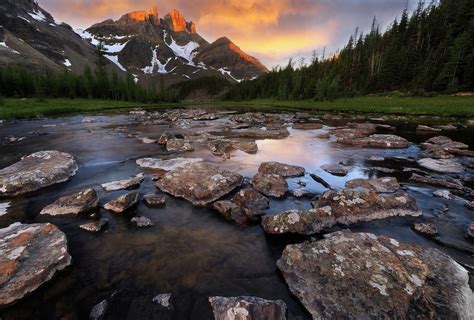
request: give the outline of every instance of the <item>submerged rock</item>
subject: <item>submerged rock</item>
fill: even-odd
[[[285,196],[288,191],[288,184],[286,180],[282,176],[275,174],[266,174],[259,172],[252,178],[251,183],[254,188],[258,191],[266,196],[270,197],[281,198]]]
[[[142,143],[147,144],[156,144],[158,141],[157,140],[144,137],[145,138],[140,138],[140,141],[142,141]]]
[[[67,153],[56,151],[39,151],[23,158],[18,162],[10,166],[0,170],[0,196],[15,196],[39,190],[39,189],[69,180],[75,174],[78,169],[77,163],[72,155]]]
[[[469,238],[474,239],[474,222],[472,222],[469,226],[467,230],[467,233],[466,233]]]
[[[232,221],[240,225],[247,225],[250,221],[249,217],[245,214],[240,205],[236,204],[231,201],[224,200],[226,201],[218,201],[214,202],[212,208],[228,221]]]
[[[278,175],[285,178],[294,177],[299,177],[304,176],[305,170],[303,167],[291,165],[286,164],[272,161],[273,162],[265,162],[260,165],[258,172],[265,174],[273,174]]]
[[[71,264],[71,257],[67,250],[67,243],[66,236],[55,226],[51,224],[27,224],[15,223],[6,228],[0,229],[0,306],[5,306],[12,303],[33,291],[52,278],[56,272],[65,268]]]
[[[417,132],[427,133],[440,132],[443,130],[435,128],[434,128],[424,125],[418,125],[416,129]]]
[[[258,148],[257,144],[253,141],[244,141],[232,140],[221,139],[217,140],[213,140],[208,143],[208,147],[212,153],[217,156],[222,156],[228,158],[230,157],[230,153],[234,150],[239,150],[250,154],[254,154],[258,152]]]
[[[145,169],[160,170],[171,171],[189,164],[203,161],[203,158],[177,158],[165,160],[154,158],[143,158],[136,161],[137,165]]]
[[[205,206],[219,199],[232,191],[242,183],[243,177],[239,174],[228,171],[222,170],[208,163],[202,162],[190,164],[169,172],[162,177],[156,184],[159,189],[176,197],[184,198],[195,205],[200,206]]]
[[[39,214],[46,215],[50,215],[54,216],[61,215],[77,215],[89,212],[97,208],[98,206],[99,198],[96,191],[91,188],[85,190],[75,194],[66,196],[59,199],[54,202],[43,209]]]
[[[337,141],[340,143],[360,147],[373,148],[396,149],[401,149],[408,148],[409,144],[408,140],[398,136],[394,135],[375,134],[370,136],[362,138],[339,138]]]
[[[109,191],[128,190],[138,188],[143,181],[145,176],[141,173],[134,177],[127,179],[120,180],[102,184],[101,186],[105,191]]]
[[[336,232],[325,236],[323,240],[292,245],[288,245],[277,263],[291,291],[302,303],[314,319],[408,319],[413,317],[431,319],[473,319],[474,301],[473,293],[469,286],[469,275],[467,271],[448,256],[436,249],[404,244],[384,236],[379,237],[366,233]]]
[[[419,233],[420,233],[429,237],[436,237],[434,236],[438,235],[438,231],[436,225],[432,223],[416,223],[412,225],[412,229]]]
[[[156,296],[152,299],[153,302],[157,304],[162,308],[170,311],[174,309],[172,302],[172,294],[170,293],[166,293],[164,294],[160,294]]]
[[[459,190],[463,190],[465,189],[461,181],[457,179],[449,178],[451,177],[431,176],[422,176],[414,173],[410,178],[410,180],[416,182],[435,186],[439,186],[451,189]]]
[[[454,159],[439,159],[425,158],[417,161],[420,166],[433,171],[444,173],[463,173],[465,169],[464,168],[461,163]]]
[[[393,177],[384,177],[386,178],[370,179],[356,179],[346,182],[345,187],[353,189],[358,188],[362,188],[374,191],[380,193],[392,193],[400,190],[400,186],[397,179]]]
[[[89,315],[89,318],[92,320],[100,320],[104,319],[108,307],[108,303],[107,300],[104,300],[102,301],[93,307]]]
[[[468,202],[467,201],[465,205],[469,210],[473,210],[474,212],[474,201],[469,201]]]
[[[144,195],[143,199],[148,206],[151,207],[161,207],[165,206],[166,202],[166,197],[163,195],[157,195],[152,194],[148,195]]]
[[[146,217],[141,216],[139,217],[133,217],[131,220],[131,222],[137,226],[139,228],[145,228],[154,226],[153,222],[148,218]]]
[[[121,196],[116,199],[109,202],[104,205],[104,208],[115,213],[122,213],[136,205],[138,203],[139,195],[138,193],[134,192],[133,192]]]
[[[333,175],[338,176],[345,176],[348,174],[349,170],[349,168],[345,166],[338,164],[327,164],[322,166],[322,169],[327,172]]]
[[[273,301],[255,297],[242,296],[240,297],[210,297],[209,299],[213,312],[215,320],[286,320],[286,304],[280,300]]]
[[[168,152],[190,152],[194,151],[194,147],[192,146],[190,142],[183,139],[169,139],[166,144],[166,148]]]
[[[79,228],[80,228],[87,231],[96,233],[101,231],[108,223],[108,219],[105,218],[101,218],[101,219],[80,225]]]

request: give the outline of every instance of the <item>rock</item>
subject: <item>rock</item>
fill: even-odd
[[[268,174],[273,174],[278,175],[285,178],[292,177],[299,177],[304,176],[306,170],[302,167],[291,165],[286,164],[272,161],[273,162],[267,162],[261,163],[259,169],[259,173]]]
[[[238,320],[286,320],[286,304],[280,300],[273,301],[255,297],[242,296],[240,297],[210,297],[209,299],[213,312],[215,320],[229,320],[233,319]]]
[[[308,122],[304,123],[294,123],[292,127],[293,129],[302,130],[312,130],[321,129],[323,126],[323,124],[314,122]]]
[[[351,123],[353,124],[349,124],[351,128],[339,128],[333,131],[333,135],[337,137],[338,138],[351,140],[350,139],[364,138],[376,132],[376,127],[374,124],[368,123]]]
[[[109,191],[128,190],[138,188],[143,181],[145,176],[141,173],[137,175],[136,176],[129,179],[125,179],[111,182],[102,184],[101,186],[105,191]]]
[[[436,225],[435,225],[432,223],[416,223],[411,226],[413,230],[414,230],[417,232],[429,237],[434,237],[438,235],[438,231]]]
[[[327,172],[333,175],[338,176],[346,176],[348,173],[348,168],[342,165],[338,164],[327,164],[322,166],[322,169]]]
[[[432,138],[421,144],[426,154],[433,158],[440,159],[446,159],[453,158],[453,155],[469,156],[473,152],[463,149],[468,149],[469,146],[463,143],[455,141],[447,137],[443,136],[437,136]]]
[[[372,167],[368,169],[372,171],[377,171],[389,174],[396,172],[396,171],[397,170],[388,168],[382,167]]]
[[[410,176],[410,181],[436,186],[439,186],[444,187],[450,189],[460,190],[464,190],[465,189],[461,181],[459,180],[447,177],[435,176],[423,176],[413,173],[411,177]]]
[[[170,134],[172,133],[164,132],[160,137],[158,141],[158,144],[162,145],[166,145],[168,141],[169,140],[174,138],[174,135]]]
[[[474,212],[474,201],[467,201],[465,204],[466,208],[470,209],[468,210],[473,210]]]
[[[23,158],[18,162],[10,166],[0,170],[0,196],[15,196],[39,190],[39,189],[69,180],[75,174],[78,169],[77,163],[71,154],[55,151],[39,151]]]
[[[146,138],[141,138],[139,139],[143,142],[141,143],[148,144],[156,144],[158,141],[154,139],[147,138],[145,137]]]
[[[166,197],[163,195],[158,195],[150,194],[144,196],[143,199],[147,205],[147,206],[152,207],[161,207],[165,206],[166,202]]]
[[[409,319],[413,318],[428,319],[470,319],[474,318],[473,307],[473,293],[469,286],[469,275],[467,271],[448,256],[436,249],[404,244],[387,237],[364,233],[337,232],[325,236],[324,240],[296,244],[287,246],[277,263],[291,291],[302,303],[314,319]]]
[[[395,135],[391,135],[375,134],[368,137],[360,138],[339,138],[337,141],[340,143],[359,147],[374,148],[399,149],[407,148],[409,146],[409,142],[405,139]]]
[[[307,211],[292,210],[277,214],[263,216],[261,225],[266,233],[271,234],[282,234],[289,233],[307,235],[311,235],[331,227],[336,224],[336,219],[330,215],[331,211],[330,207],[322,208],[306,210]]]
[[[236,138],[245,138],[261,140],[266,139],[282,139],[287,137],[290,135],[289,131],[285,128],[278,129],[272,130],[266,130],[255,128],[239,130],[232,130],[231,137]]]
[[[291,190],[290,193],[296,198],[314,198],[315,196],[315,194],[307,190],[301,189],[297,189],[295,190]]]
[[[131,222],[137,226],[139,228],[145,228],[154,226],[153,222],[148,218],[146,217],[141,216],[139,217],[133,217],[131,220]]]
[[[192,146],[190,142],[183,139],[169,139],[166,144],[166,148],[168,152],[190,152],[194,151],[194,147]]]
[[[324,186],[324,187],[328,189],[332,189],[332,187],[322,178],[315,174],[311,173],[310,176],[313,180],[319,183]]]
[[[449,125],[441,125],[436,128],[438,128],[444,131],[454,131],[458,129],[457,126],[456,126],[452,124],[447,124]]]
[[[104,208],[115,213],[122,213],[136,205],[138,202],[139,194],[135,192],[133,192],[121,196],[116,199],[109,202],[104,205]]]
[[[467,230],[467,236],[472,239],[474,239],[474,222],[472,222],[469,226]]]
[[[463,173],[465,169],[457,160],[451,159],[439,159],[425,158],[417,161],[420,166],[427,169],[438,172],[447,173]]]
[[[468,169],[473,169],[474,171],[474,162],[471,162],[466,165]]]
[[[92,320],[102,320],[105,316],[106,311],[108,307],[108,303],[107,300],[103,300],[98,304],[94,306],[89,315],[89,318]]]
[[[230,140],[220,139],[218,140],[213,140],[208,142],[208,147],[214,155],[218,156],[222,156],[228,158],[230,157],[230,153],[234,150],[240,150],[247,153],[252,154],[256,153],[258,151],[258,147],[256,143],[251,141],[244,141]]]
[[[455,199],[454,198],[450,191],[446,190],[437,190],[433,192],[433,195],[436,197],[443,198],[449,200]]]
[[[251,183],[254,188],[261,193],[269,197],[281,198],[285,196],[288,191],[288,184],[286,180],[282,176],[275,174],[266,174],[259,172],[252,178]]]
[[[433,128],[428,126],[422,125],[418,125],[416,129],[417,132],[428,133],[439,132],[443,131],[441,129]]]
[[[173,310],[174,308],[172,304],[172,294],[168,293],[164,293],[166,294],[160,294],[154,297],[152,301],[160,306],[166,310]]]
[[[53,277],[56,272],[65,268],[71,264],[71,257],[67,250],[67,242],[65,234],[52,224],[28,224],[14,223],[9,226],[0,230],[0,306],[5,306],[14,302],[35,290]]]
[[[351,180],[345,183],[346,188],[356,189],[357,188],[362,188],[374,191],[380,193],[392,193],[400,190],[400,186],[397,179],[393,177],[384,177],[386,178],[370,179],[357,179]]]
[[[242,183],[243,177],[239,174],[228,171],[222,170],[208,163],[202,162],[198,162],[181,167],[166,174],[156,184],[159,189],[176,197],[184,198],[195,205],[200,206],[205,206],[219,199],[232,191]]]
[[[381,162],[385,161],[385,158],[384,157],[376,156],[372,156],[368,159],[371,161]]]
[[[237,204],[230,201],[217,201],[212,206],[213,210],[217,211],[220,215],[226,219],[226,220],[235,222],[240,225],[247,225],[250,221],[249,217],[244,213],[241,207]]]
[[[81,192],[63,197],[57,200],[43,209],[39,214],[55,216],[59,215],[77,215],[89,212],[97,208],[98,206],[99,198],[96,191],[92,187]]]
[[[102,218],[101,219],[80,225],[79,228],[80,228],[87,231],[96,233],[101,231],[108,223],[108,219]]]
[[[185,165],[203,161],[203,158],[177,158],[166,160],[159,159],[155,158],[143,158],[136,161],[137,165],[144,169],[161,170],[170,171],[185,166]]]
[[[8,202],[4,202],[0,203],[0,217],[7,214],[9,212],[7,211],[10,206],[10,203]]]
[[[240,206],[240,207],[249,218],[257,217],[263,215],[262,210],[263,211],[269,208],[269,200],[264,196],[255,190],[251,188],[247,188],[241,190],[233,197],[231,201],[236,204]]]

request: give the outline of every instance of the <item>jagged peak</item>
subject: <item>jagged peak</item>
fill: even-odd
[[[175,9],[174,9],[168,13],[164,18],[165,23],[167,27],[168,27],[175,32],[182,32],[187,30],[187,24],[186,20],[184,16],[179,10]]]
[[[132,23],[143,22],[148,21],[156,23],[159,23],[160,19],[159,20],[159,15],[157,7],[151,7],[151,8],[147,10],[133,11],[126,14],[121,17],[118,21],[120,23]]]

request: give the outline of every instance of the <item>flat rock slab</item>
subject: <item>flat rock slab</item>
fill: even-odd
[[[67,250],[67,241],[64,233],[55,226],[51,224],[27,224],[15,223],[6,228],[0,229],[0,306],[4,306],[10,304],[23,297],[51,279],[57,271],[61,270],[71,264],[71,257]]]
[[[444,173],[463,173],[465,169],[464,168],[461,163],[454,159],[439,159],[425,158],[419,160],[418,163],[420,166],[433,171]]]
[[[165,206],[166,202],[166,197],[163,195],[155,195],[151,194],[149,195],[145,195],[143,198],[144,202],[150,207],[156,208]]]
[[[101,231],[108,223],[108,219],[105,218],[101,218],[101,219],[80,225],[79,228],[83,229],[83,230],[96,233]]]
[[[410,178],[410,181],[436,186],[439,186],[444,187],[449,189],[460,190],[464,190],[465,188],[463,185],[462,181],[448,177],[436,176],[422,176],[414,173]]]
[[[69,180],[75,174],[78,169],[77,163],[71,154],[57,151],[39,151],[23,158],[18,162],[10,166],[0,170],[0,196],[15,196],[39,190],[39,189]]]
[[[260,140],[267,139],[284,139],[290,135],[289,131],[285,128],[278,129],[274,130],[261,129],[257,128],[251,128],[253,129],[235,130],[231,131],[231,137],[235,138],[239,138],[260,139]]]
[[[106,191],[111,191],[126,190],[138,188],[143,181],[144,180],[144,176],[143,174],[139,174],[134,177],[127,179],[120,180],[102,184],[101,187]]]
[[[432,223],[416,223],[411,226],[411,227],[413,230],[419,233],[429,237],[434,237],[438,235],[438,230],[436,226]]]
[[[404,244],[384,236],[378,237],[372,234],[364,233],[338,232],[327,235],[324,240],[288,245],[277,263],[291,291],[302,303],[314,319],[410,319],[414,317],[422,319],[474,319],[474,295],[469,286],[469,275],[467,271],[448,256],[436,249]]]
[[[116,199],[109,202],[104,205],[104,208],[115,213],[122,213],[136,205],[138,203],[139,195],[138,193],[134,192],[133,192],[121,196]]]
[[[241,185],[243,178],[240,174],[220,169],[208,163],[202,162],[190,164],[169,172],[162,177],[156,184],[159,189],[176,197],[184,198],[196,206],[206,206],[219,199]]]
[[[262,162],[258,170],[259,173],[268,174],[275,174],[285,178],[294,177],[299,177],[304,176],[305,172],[305,168],[298,166],[290,165],[282,163],[271,161],[273,162]]]
[[[261,193],[268,197],[281,198],[285,196],[288,191],[288,184],[286,180],[282,176],[275,174],[265,174],[259,172],[252,178],[251,183],[254,188]]]
[[[408,140],[398,136],[394,135],[379,134],[375,134],[370,136],[361,138],[340,138],[337,140],[339,143],[361,147],[369,148],[392,149],[401,149],[408,148],[409,144]]]
[[[305,122],[303,123],[294,123],[292,127],[293,129],[300,130],[314,130],[323,128],[323,124],[315,122]]]
[[[131,219],[131,223],[135,225],[136,227],[141,228],[146,228],[151,227],[154,225],[152,221],[149,218],[141,216],[139,217],[134,217]]]
[[[85,190],[75,194],[62,197],[57,200],[43,209],[39,214],[46,215],[56,216],[63,215],[77,215],[89,212],[93,210],[98,207],[99,198],[95,190],[91,188]]]
[[[256,297],[241,296],[243,297],[210,297],[209,299],[213,312],[215,320],[232,320],[230,319],[239,320],[286,320],[286,304],[280,300],[268,300]]]
[[[169,152],[190,152],[194,151],[194,148],[190,142],[186,140],[182,139],[171,139],[167,141],[166,146],[166,150]]]
[[[203,161],[203,158],[183,158],[179,157],[181,158],[177,158],[166,160],[154,158],[145,158],[136,160],[137,165],[144,169],[161,170],[170,171],[185,166],[185,165]]]
[[[322,166],[322,169],[327,172],[333,175],[338,176],[345,176],[348,174],[349,170],[349,168],[345,166],[338,164],[327,164]]]
[[[371,179],[356,179],[346,182],[345,186],[352,189],[359,188],[363,188],[374,191],[380,193],[392,193],[400,190],[400,186],[397,179],[393,177],[383,177],[385,178]]]

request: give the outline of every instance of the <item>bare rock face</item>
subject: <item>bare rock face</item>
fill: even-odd
[[[338,164],[327,164],[322,166],[322,169],[331,174],[337,176],[345,176],[347,175],[349,170],[348,167]]]
[[[361,147],[370,148],[393,149],[403,149],[409,147],[409,142],[405,139],[401,137],[395,135],[379,134],[375,134],[370,136],[362,138],[340,138],[337,140],[339,143]]]
[[[392,193],[400,190],[400,186],[397,179],[393,177],[383,177],[385,178],[371,179],[356,179],[346,182],[346,188],[356,189],[357,188],[362,188],[374,191],[380,193]]]
[[[306,170],[302,167],[276,162],[265,162],[260,165],[259,169],[259,173],[268,174],[275,174],[285,178],[292,177],[299,177],[304,176]]]
[[[216,320],[228,320],[232,319],[247,320],[286,320],[286,304],[280,300],[273,301],[255,297],[243,297],[210,297],[209,301],[213,310],[214,318]]]
[[[101,186],[104,190],[108,191],[127,190],[138,188],[143,181],[144,180],[144,176],[143,174],[139,174],[134,177],[127,179],[120,180],[102,184]]]
[[[433,171],[444,173],[463,173],[465,169],[464,168],[461,163],[454,159],[439,159],[425,158],[419,160],[418,163],[420,166]]]
[[[288,184],[286,180],[282,176],[275,174],[266,174],[259,172],[252,178],[251,183],[254,188],[261,193],[269,197],[281,198],[285,196],[288,191]]]
[[[109,202],[104,205],[104,208],[115,213],[122,213],[136,205],[138,203],[139,195],[138,193],[134,192],[133,192],[121,196],[116,199]]]
[[[0,196],[15,196],[31,192],[59,183],[64,182],[73,177],[78,169],[77,163],[71,154],[56,151],[39,151],[23,158],[18,162],[10,166],[0,170]]]
[[[416,223],[411,226],[413,230],[414,230],[419,233],[420,233],[429,237],[434,237],[439,234],[438,233],[437,226],[431,223]]]
[[[176,197],[184,198],[195,205],[200,206],[205,206],[219,199],[232,191],[242,183],[243,177],[239,174],[228,171],[222,170],[208,163],[203,162],[199,162],[181,167],[164,175],[156,184],[159,189]]]
[[[75,194],[63,197],[57,200],[43,209],[39,214],[46,215],[56,216],[59,215],[77,215],[89,212],[94,209],[98,207],[99,198],[96,191],[91,188],[85,190]]]
[[[187,30],[187,24],[185,18],[181,13],[181,12],[175,9],[165,15],[164,19],[164,23],[168,26],[168,28],[174,31],[175,32],[183,32]]]
[[[203,161],[203,158],[177,158],[166,160],[159,159],[153,158],[143,158],[136,161],[137,165],[145,169],[170,171],[189,164]]]
[[[338,232],[327,235],[323,240],[287,246],[277,263],[291,291],[302,303],[314,319],[472,319],[474,315],[474,295],[469,286],[469,276],[467,271],[448,256],[435,249],[404,244],[384,236],[378,237],[372,234],[364,233]]]
[[[51,279],[57,271],[61,270],[71,264],[71,257],[67,250],[67,241],[65,235],[55,226],[51,224],[27,224],[15,223],[6,228],[0,229],[0,306],[5,306],[12,303],[38,288],[40,286]]]

